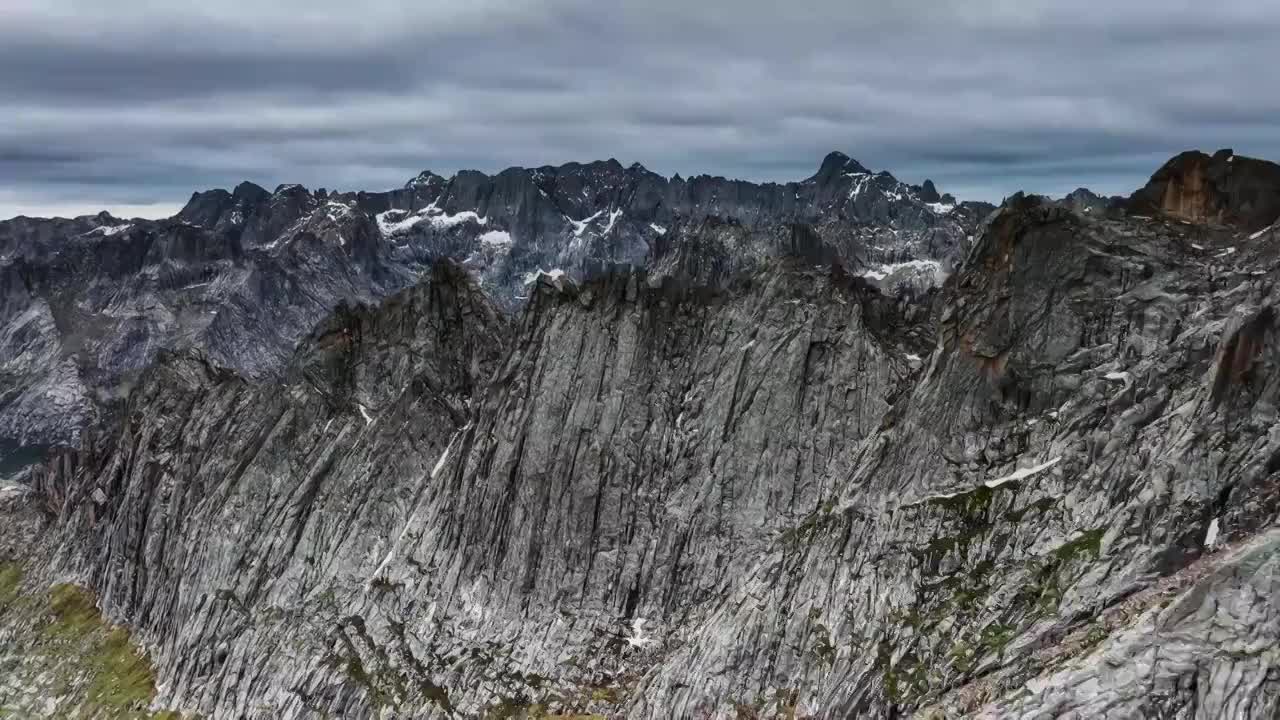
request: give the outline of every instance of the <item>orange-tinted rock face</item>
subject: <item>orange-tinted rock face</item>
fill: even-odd
[[[1206,163],[1197,157],[1181,174],[1171,176],[1166,184],[1160,204],[1160,210],[1168,214],[1188,220],[1221,222],[1222,218],[1222,206],[1213,193],[1207,177]]]
[[[1234,225],[1246,231],[1252,231],[1266,227],[1280,219],[1280,165],[1236,155],[1230,150],[1220,150],[1212,156],[1197,151],[1185,152],[1173,158],[1154,174],[1148,184],[1130,198],[1130,211],[1142,213],[1162,213],[1193,222],[1205,222]]]

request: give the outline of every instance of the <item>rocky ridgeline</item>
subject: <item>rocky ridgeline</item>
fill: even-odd
[[[1188,218],[1183,194],[1153,208],[1150,187],[1129,199],[1011,197],[938,289],[899,295],[833,257],[813,224],[796,224],[753,262],[728,266],[715,251],[737,236],[726,222],[651,267],[609,267],[585,282],[547,272],[534,277],[524,311],[509,316],[464,264],[438,259],[425,279],[373,308],[344,304],[303,339],[275,382],[252,382],[194,350],[162,353],[127,399],[116,428],[59,455],[1,497],[0,546],[16,560],[7,580],[0,662],[22,661],[21,681],[0,685],[0,707],[44,717],[87,705],[75,680],[107,672],[87,659],[51,653],[40,630],[74,583],[146,653],[149,708],[213,717],[785,718],[806,717],[1273,717],[1280,707],[1280,537],[1280,436],[1276,432],[1280,236],[1273,217],[1242,223],[1244,190],[1219,195],[1213,218]]]
[[[614,161],[504,171],[493,176],[466,170],[449,179],[425,172],[395,192],[332,193],[289,184],[271,192],[252,184],[197,193],[176,217],[162,221],[122,220],[103,214],[70,220],[17,218],[0,225],[0,439],[25,447],[73,443],[85,426],[108,419],[137,377],[164,350],[199,349],[215,363],[255,379],[278,378],[299,341],[341,302],[371,304],[414,284],[433,263],[446,257],[467,267],[504,313],[519,313],[540,274],[586,280],[619,265],[690,272],[708,284],[729,281],[802,242],[815,263],[838,259],[887,288],[921,291],[937,283],[992,207],[939,196],[931,182],[912,187],[833,152],[814,176],[802,182],[763,185],[706,176],[666,179],[637,165],[626,168]]]

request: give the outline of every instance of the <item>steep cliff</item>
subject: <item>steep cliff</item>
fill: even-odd
[[[1089,210],[1016,195],[1001,209],[941,288],[900,295],[843,270],[843,259],[802,225],[773,237],[750,264],[724,260],[742,237],[732,224],[673,248],[659,269],[616,268],[580,284],[566,275],[539,274],[523,314],[509,321],[460,267],[438,261],[427,281],[374,308],[344,306],[301,343],[279,383],[253,384],[193,353],[165,354],[130,397],[117,429],[51,461],[4,511],[27,519],[8,534],[30,537],[20,595],[70,581],[91,592],[106,621],[128,625],[155,670],[154,706],[215,717],[538,717],[592,714],[613,718],[870,717],[1273,717],[1280,708],[1277,589],[1280,506],[1276,311],[1277,233]],[[25,684],[0,690],[6,703],[40,714],[39,691]],[[21,628],[4,647],[25,647]]]

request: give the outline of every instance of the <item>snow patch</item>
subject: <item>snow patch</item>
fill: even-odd
[[[880,265],[869,269],[863,272],[861,276],[874,280],[882,280],[894,274],[905,270],[923,272],[939,272],[941,268],[939,261],[929,260],[914,260],[905,262]]]
[[[848,196],[848,200],[852,200],[863,192],[872,177],[870,173],[845,173],[846,177],[854,178],[857,182],[852,187]]]
[[[481,217],[476,213],[472,211],[464,211],[455,215],[450,215],[441,211],[439,214],[432,215],[429,219],[432,225],[436,229],[447,229],[463,223],[470,222],[483,226],[488,224],[487,218]]]
[[[461,430],[454,434],[441,456],[433,468],[430,477],[434,480],[443,469],[450,455],[455,442],[471,427],[471,423],[467,423]]]
[[[1038,473],[1055,465],[1061,460],[1061,457],[1057,457],[1049,461],[1033,467],[1019,469],[1008,475],[1003,477],[991,480],[985,481],[984,485],[989,488],[995,488],[1007,483],[1024,479]]]
[[[493,230],[482,234],[479,238],[482,245],[500,248],[504,247],[509,248],[513,242],[511,236],[508,232],[497,230]]]
[[[337,224],[352,213],[352,207],[341,203],[329,201],[323,209],[328,220],[333,223]]]
[[[1275,231],[1280,224],[1273,224],[1273,225],[1263,229],[1249,236],[1248,240],[1256,240],[1260,238],[1265,234],[1269,232]]]
[[[653,637],[646,634],[643,627],[646,622],[644,618],[633,618],[631,626],[631,632],[627,638],[628,646],[642,649],[652,644],[657,641]]]
[[[1131,377],[1129,373],[1125,372],[1116,372],[1112,371],[1103,376],[1107,380],[1128,383]]]
[[[650,224],[650,228],[655,232],[660,235],[665,235],[667,232],[667,228],[663,226],[656,224]]]
[[[571,219],[566,216],[566,218],[573,227],[573,233],[575,237],[580,237],[585,232],[587,225],[600,217],[605,212],[601,210],[588,217],[580,221]]]
[[[619,209],[610,212],[608,224],[607,225],[602,232],[601,235],[608,235],[614,227],[619,217],[624,213]]]
[[[445,451],[434,466],[431,475],[432,479],[436,478],[445,465],[449,456],[449,452],[451,448],[451,445],[446,447]]]
[[[124,225],[108,226],[101,226],[95,229],[90,233],[99,233],[105,237],[110,237],[130,230],[134,226],[131,224],[122,224]]]
[[[1220,531],[1219,519],[1215,517],[1211,522],[1207,530],[1204,540],[1204,547],[1212,550],[1217,543]]]
[[[561,268],[555,268],[550,271],[545,271],[540,268],[539,269],[525,274],[522,281],[524,285],[533,285],[541,276],[546,276],[553,282],[557,281],[566,274]]]
[[[472,223],[482,226],[488,225],[488,219],[472,211],[465,211],[452,215],[440,209],[434,202],[420,211],[411,215],[405,210],[391,210],[377,214],[376,219],[380,229],[385,237],[403,232],[423,222],[429,222],[434,229],[439,230],[448,229],[464,223]]]
[[[926,205],[934,214],[943,215],[947,214],[955,210],[956,206],[955,204],[936,202],[934,203],[926,203]]]
[[[358,408],[360,413],[366,422],[366,426],[372,424],[373,418],[369,414],[363,404],[357,403]]]
[[[376,215],[376,221],[384,238],[407,230],[422,222],[425,218],[417,216],[407,216],[407,212],[402,210],[390,210]]]

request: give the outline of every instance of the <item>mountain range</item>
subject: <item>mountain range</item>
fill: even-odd
[[[940,196],[931,182],[911,187],[884,173],[873,173],[841,153],[831,153],[814,176],[802,182],[761,185],[712,177],[665,179],[637,165],[625,168],[615,161],[502,171],[494,177],[467,170],[447,179],[425,171],[397,191],[336,193],[287,184],[271,192],[246,181],[233,190],[199,191],[175,217],[156,221],[118,219],[104,213],[72,219],[17,218],[0,223],[0,441],[14,448],[68,445],[127,394],[135,376],[164,349],[199,348],[215,363],[256,379],[277,377],[299,341],[341,302],[371,304],[414,284],[437,259],[449,258],[465,266],[504,312],[517,312],[540,273],[581,280],[626,264],[706,286],[721,285],[765,260],[802,245],[816,263],[837,260],[884,283],[924,288],[963,252],[969,237],[993,207]]]
[[[13,220],[3,224],[5,427],[16,452],[0,503],[0,712],[39,717],[412,718],[1274,718],[1280,710],[1280,334],[1280,166],[1225,151],[1176,155],[1129,198],[1010,196],[999,208],[904,184],[833,152],[809,180],[781,185],[661,177],[613,162],[417,178],[392,193],[331,193],[292,186],[201,192],[172,220]]]

